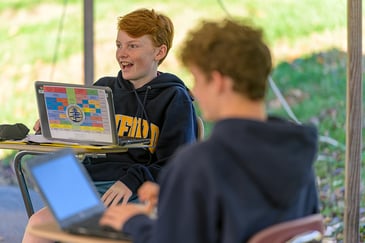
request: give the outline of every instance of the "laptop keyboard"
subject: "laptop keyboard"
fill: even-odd
[[[76,223],[71,226],[71,228],[81,228],[94,229],[98,229],[100,228],[99,221],[100,219],[102,214],[97,214],[93,216],[82,221]]]
[[[150,143],[150,139],[146,138],[142,138],[128,137],[118,137],[118,144],[124,146],[122,145],[135,144],[141,144],[146,145]]]
[[[130,236],[120,231],[118,231],[111,227],[107,226],[103,226],[99,225],[99,221],[101,216],[102,215],[98,214],[82,222],[77,222],[79,223],[75,224],[67,229],[68,232],[81,235],[86,235],[100,237],[113,239],[122,240],[131,240]]]

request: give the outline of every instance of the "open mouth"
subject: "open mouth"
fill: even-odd
[[[128,62],[120,62],[121,67],[122,69],[126,69],[131,67],[134,65],[132,63]]]

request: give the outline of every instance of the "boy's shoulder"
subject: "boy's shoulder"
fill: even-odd
[[[117,81],[117,77],[109,76],[105,76],[100,78],[94,83],[94,85],[105,86],[109,86],[113,84]]]

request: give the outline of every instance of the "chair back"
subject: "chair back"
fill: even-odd
[[[248,243],[305,243],[309,243],[322,242],[324,230],[323,218],[321,214],[315,214],[308,216],[276,224],[268,227],[260,231],[255,234],[249,239]]]

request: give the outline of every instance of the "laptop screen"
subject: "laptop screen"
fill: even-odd
[[[112,93],[110,89],[106,87],[90,86],[77,85],[73,84],[57,83],[37,81],[35,85],[42,130],[43,135],[48,139],[63,140],[73,142],[99,145],[115,143],[115,126],[114,109],[112,101]]]
[[[54,214],[57,219],[61,221],[79,213],[87,211],[96,206],[100,206],[101,202],[100,198],[94,187],[92,186],[91,181],[86,175],[81,166],[71,151],[67,153],[61,152],[62,156],[51,156],[45,157],[37,156],[38,160],[34,163],[29,163],[28,167],[31,171],[32,176]]]

